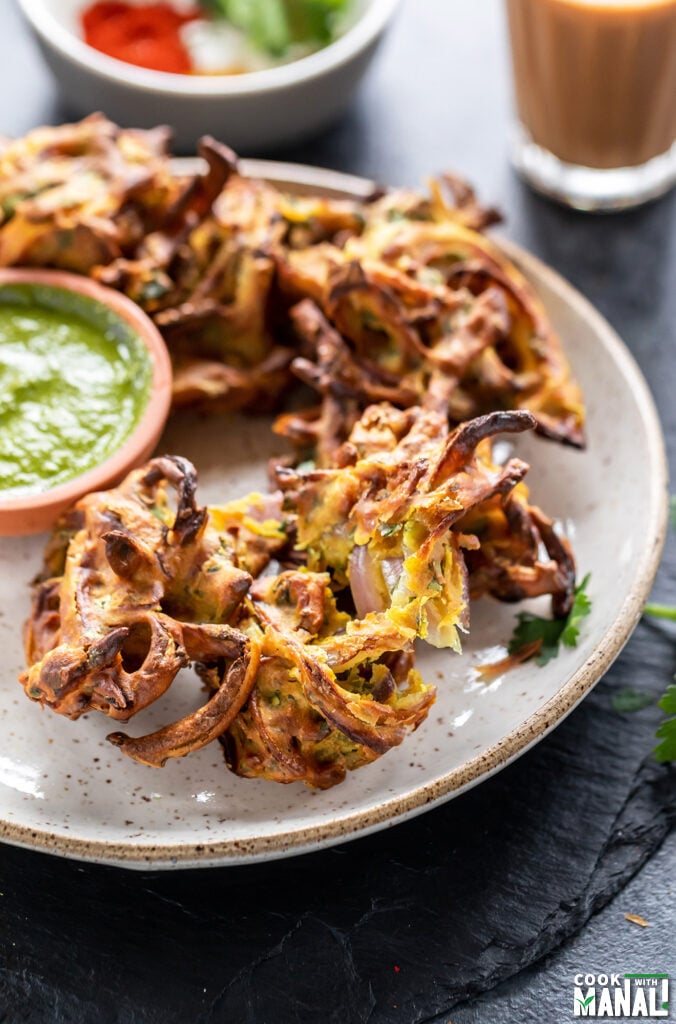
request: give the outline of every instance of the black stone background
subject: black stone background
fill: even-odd
[[[628,685],[658,696],[676,670],[676,634],[666,626],[643,622],[603,682],[551,736],[509,768],[465,796],[406,824],[328,851],[267,865],[172,873],[136,873],[70,862],[5,846],[0,847],[0,1024],[61,1022],[135,1024],[423,1024],[536,1021],[558,1024],[572,1018],[572,976],[579,971],[673,971],[676,928],[672,889],[676,850],[673,834],[663,843],[676,814],[674,775],[649,757],[660,712],[654,707],[626,716],[612,710],[612,696]],[[272,155],[366,174],[393,184],[417,184],[434,171],[452,167],[478,185],[482,196],[510,213],[505,233],[541,256],[583,291],[617,327],[641,365],[657,399],[673,461],[676,437],[676,315],[676,195],[632,213],[594,218],[563,210],[531,194],[511,173],[505,160],[509,97],[503,17],[499,0],[405,0],[403,10],[354,108],[338,126],[310,144]],[[0,4],[0,133],[11,134],[66,116],[10,0]],[[676,601],[676,545],[670,541],[656,587],[657,598]],[[625,922],[624,912],[643,914],[652,925],[645,930]]]

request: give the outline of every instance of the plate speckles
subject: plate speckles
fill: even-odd
[[[666,467],[660,425],[644,379],[618,337],[588,302],[542,263],[512,245],[500,243],[538,289],[584,389],[589,407],[589,448],[584,454],[534,438],[519,438],[516,453],[532,464],[528,480],[534,498],[573,532],[580,573],[592,572],[593,613],[584,625],[578,648],[567,649],[545,668],[525,664],[487,685],[477,685],[475,667],[488,649],[510,638],[516,609],[485,600],[473,606],[471,633],[462,656],[421,648],[418,667],[438,688],[437,706],[422,727],[401,746],[327,793],[312,793],[300,785],[286,786],[238,779],[227,771],[217,745],[156,771],[116,756],[105,741],[110,721],[93,714],[75,723],[53,716],[18,696],[16,677],[23,666],[21,624],[28,610],[28,585],[40,562],[45,537],[0,540],[0,616],[4,653],[0,697],[2,752],[0,756],[0,839],[67,856],[140,868],[167,868],[238,863],[305,852],[394,824],[479,783],[537,742],[581,700],[617,656],[637,622],[657,568],[666,526]],[[279,444],[265,420],[179,416],[170,423],[159,449],[176,450],[193,459],[200,470],[200,494],[203,501],[222,501],[265,486],[266,459]],[[367,194],[373,183],[315,169],[261,163],[248,168],[273,180],[322,191]],[[186,671],[161,702],[130,723],[131,733],[147,731],[195,707],[200,697],[198,681]]]

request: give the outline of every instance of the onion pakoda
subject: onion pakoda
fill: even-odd
[[[566,615],[574,579],[572,556],[540,511],[529,506],[521,480],[529,467],[515,457],[500,467],[491,459],[490,438],[497,433],[533,429],[533,416],[520,410],[482,416],[449,433],[445,415],[417,408],[402,411],[384,404],[369,407],[324,469],[276,466],[277,491],[267,496],[254,494],[224,506],[200,508],[195,501],[195,469],[185,460],[171,456],[153,460],[113,490],[85,496],[60,522],[46,551],[44,572],[35,586],[32,615],[25,632],[28,667],[21,680],[28,697],[74,719],[92,709],[124,722],[164,694],[181,668],[192,662],[211,695],[202,708],[154,733],[136,738],[117,732],[109,737],[127,756],[156,767],[221,737],[230,769],[241,775],[326,788],[398,744],[424,720],[435,695],[414,669],[414,640],[421,638],[438,646],[459,649],[458,630],[469,629],[469,596],[489,593],[504,600],[551,593],[555,614]]]
[[[171,171],[167,129],[122,130],[98,114],[76,124],[35,130],[22,139],[0,145],[0,264],[58,267],[88,274],[128,295],[154,319],[170,349],[175,372],[174,405],[221,410],[278,408],[295,375],[325,395],[349,394],[355,420],[371,402],[385,400],[403,408],[416,404],[447,413],[451,426],[497,409],[532,411],[540,434],[580,447],[585,441],[582,397],[541,302],[516,266],[483,232],[497,215],[480,207],[471,189],[450,176],[432,184],[430,197],[397,189],[354,200],[295,194],[243,175],[233,152],[207,137],[198,148],[206,164],[204,173],[185,176]],[[327,359],[313,325],[291,310],[304,300],[313,302],[327,322],[319,335],[340,340],[340,359]]]

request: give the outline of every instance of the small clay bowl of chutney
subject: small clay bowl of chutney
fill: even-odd
[[[150,319],[128,298],[87,278],[65,272],[24,269],[0,269],[0,537],[28,534],[48,529],[63,511],[86,493],[110,487],[147,458],[155,447],[167,418],[171,400],[171,362],[163,339]]]

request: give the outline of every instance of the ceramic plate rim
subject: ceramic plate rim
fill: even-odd
[[[634,582],[613,622],[598,639],[586,661],[562,684],[556,694],[496,744],[433,781],[421,784],[407,795],[388,798],[375,807],[339,816],[328,822],[245,840],[225,839],[177,845],[109,842],[105,840],[82,840],[0,820],[0,841],[74,859],[141,869],[182,868],[243,864],[312,852],[399,823],[461,794],[496,773],[540,741],[576,707],[612,664],[628,640],[639,619],[657,571],[666,533],[668,480],[666,452],[660,422],[651,393],[637,364],[617,333],[588,300],[555,271],[516,244],[499,238],[495,242],[523,271],[544,282],[593,327],[621,373],[630,384],[647,434],[651,489],[645,535],[648,541],[639,555]],[[243,173],[277,182],[364,198],[379,187],[371,180],[317,167],[261,160],[242,160]],[[195,159],[175,162],[184,169],[195,168]]]

